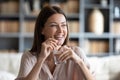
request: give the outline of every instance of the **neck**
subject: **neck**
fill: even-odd
[[[46,60],[48,66],[50,70],[50,71],[52,75],[54,71],[56,66],[54,62],[53,55],[50,54]]]

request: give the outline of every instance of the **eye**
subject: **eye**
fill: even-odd
[[[51,27],[57,27],[58,25],[53,24],[51,25],[49,26]]]
[[[63,27],[67,27],[67,25],[65,24],[60,25]]]

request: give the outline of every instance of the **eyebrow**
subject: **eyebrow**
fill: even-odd
[[[51,23],[47,23],[49,24],[53,23],[58,24],[55,22],[49,22]],[[64,23],[68,23],[66,21],[64,22],[60,22],[63,24]]]

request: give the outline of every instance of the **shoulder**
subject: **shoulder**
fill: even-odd
[[[28,58],[34,56],[30,53],[32,52],[26,51],[25,51],[22,56],[22,58]]]
[[[86,57],[86,55],[85,51],[81,48],[77,46],[71,46],[71,48],[79,57],[83,58],[85,55]]]
[[[19,72],[18,77],[22,77],[28,74],[31,70],[35,64],[37,59],[36,58],[35,56],[30,53],[32,52],[26,51],[22,54],[22,55],[20,67],[20,71]],[[19,79],[18,78],[18,80],[19,80]],[[20,78],[20,80],[21,80],[21,79]]]
[[[70,47],[76,51],[84,53],[83,49],[77,46],[72,46]]]
[[[29,51],[25,51],[22,56],[22,61],[32,61],[33,62],[37,60],[36,56],[34,55],[30,52]]]

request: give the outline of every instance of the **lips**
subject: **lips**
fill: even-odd
[[[62,45],[64,41],[64,38],[62,37],[55,37],[56,40],[58,40],[58,44],[57,42],[58,45]]]
[[[58,36],[58,35],[53,37],[57,40],[58,40],[58,45],[62,45],[64,41],[64,35],[60,35]]]
[[[59,36],[61,37],[56,36],[58,37],[53,37],[57,40],[62,40],[64,37]]]

